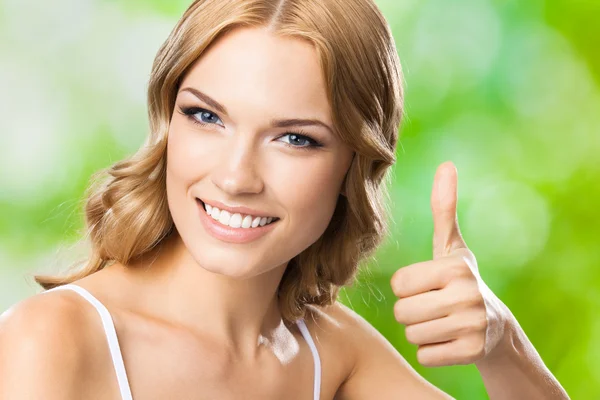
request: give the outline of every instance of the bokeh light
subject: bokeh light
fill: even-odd
[[[600,355],[600,232],[600,88],[600,54],[597,50],[600,25],[592,23],[600,13],[600,2],[453,0],[378,0],[378,4],[392,27],[406,80],[406,110],[391,187],[392,233],[355,285],[342,291],[340,298],[371,322],[426,379],[458,399],[487,398],[481,379],[474,365],[425,369],[416,361],[416,346],[409,344],[392,314],[394,299],[388,281],[397,268],[432,258],[432,217],[429,203],[434,172],[439,163],[450,159],[457,165],[459,178],[459,221],[465,239],[477,257],[482,278],[514,314],[547,365],[573,398],[600,398],[600,369],[595,364]],[[154,55],[191,0],[61,0],[41,3],[30,0],[0,0],[0,219],[0,312],[18,301],[39,291],[29,274],[60,270],[86,252],[71,248],[81,235],[83,194],[92,173],[134,152],[144,141],[148,131],[145,91]]]

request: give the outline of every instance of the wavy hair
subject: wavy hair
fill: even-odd
[[[354,150],[354,157],[345,178],[343,189],[328,227],[320,238],[288,263],[277,292],[282,316],[286,323],[306,315],[307,305],[328,306],[337,300],[340,288],[353,282],[362,263],[370,258],[389,233],[388,221],[391,217],[388,204],[389,167],[396,161],[395,151],[403,109],[402,72],[390,26],[372,0],[196,0],[189,6],[159,50],[154,60],[147,92],[150,133],[143,146],[132,156],[96,173],[86,195],[85,213],[86,231],[91,247],[89,256],[78,269],[62,276],[36,275],[34,280],[46,289],[75,281],[100,270],[113,262],[127,264],[151,251],[175,230],[168,206],[165,181],[167,134],[179,85],[194,62],[223,34],[238,27],[265,27],[274,34],[305,40],[312,44],[317,51],[332,112],[334,132]]]

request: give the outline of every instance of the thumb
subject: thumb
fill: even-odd
[[[468,248],[460,232],[457,215],[457,192],[458,180],[456,167],[450,160],[441,164],[438,168],[435,175],[434,180],[431,197],[431,206],[433,217],[434,230],[433,235],[433,258],[435,259],[447,255],[455,249],[460,248]]]

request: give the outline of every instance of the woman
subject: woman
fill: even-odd
[[[378,332],[359,316],[336,301],[339,288],[352,282],[360,264],[370,257],[387,233],[386,186],[394,156],[402,110],[401,70],[391,33],[381,13],[370,0],[321,1],[205,0],[193,2],[161,48],[154,62],[148,90],[150,136],[144,146],[130,159],[116,163],[89,195],[85,212],[93,250],[84,268],[65,277],[37,276],[37,280],[47,291],[17,304],[3,316],[0,329],[0,398],[5,399],[209,399],[341,399],[450,398],[418,375]],[[472,302],[477,312],[477,338],[484,343],[477,362],[493,400],[514,392],[534,398],[564,398],[541,363],[526,373],[512,366],[534,366],[539,360],[530,354],[514,358],[506,345],[517,328],[501,305],[490,303],[491,294],[471,291],[467,293],[489,301]],[[410,336],[418,340],[424,309],[407,302],[436,283],[426,277],[441,277],[448,260],[470,260],[450,213],[455,205],[456,175],[444,178],[445,164],[436,180],[439,184],[432,201],[436,224],[436,268],[429,274],[416,267],[399,270],[391,284],[400,299],[395,311],[398,322],[415,327]],[[474,275],[461,274],[461,284],[473,289]],[[453,263],[452,271],[464,271],[468,264]],[[428,355],[423,362],[445,362]],[[517,392],[505,388],[507,376]],[[446,361],[460,362],[455,351]]]

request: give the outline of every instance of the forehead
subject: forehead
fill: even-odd
[[[244,28],[234,29],[220,38],[210,46],[194,64],[182,83],[182,87],[189,86],[197,88],[226,106],[228,110],[244,107],[253,109],[277,117],[306,117],[317,118],[330,122],[330,110],[323,78],[317,53],[312,44],[302,39],[278,36],[261,28]]]

